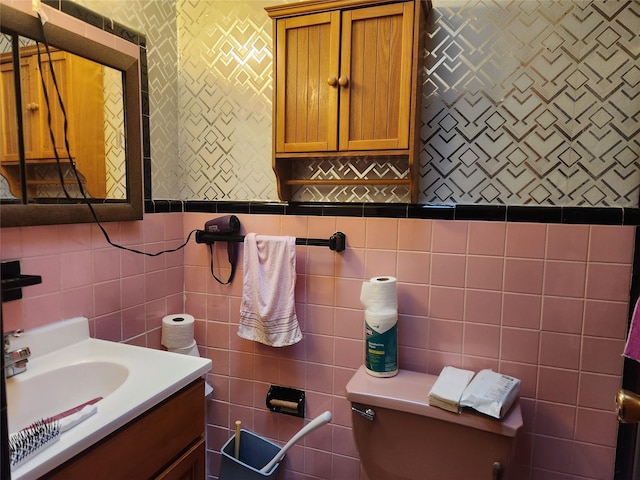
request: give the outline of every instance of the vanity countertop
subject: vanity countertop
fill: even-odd
[[[33,407],[34,421],[51,416],[90,400],[91,395],[104,397],[96,403],[97,413],[61,435],[57,442],[46,448],[12,472],[12,480],[25,480],[36,479],[91,446],[208,372],[213,364],[209,359],[90,338],[87,318],[77,318],[52,324],[26,332],[11,342],[11,349],[28,346],[32,353],[26,372],[7,379],[9,428],[10,433],[24,427],[25,409]],[[104,372],[116,371],[117,383],[100,392],[100,375]],[[69,378],[73,375],[59,375],[64,372],[98,372],[84,378]],[[63,379],[65,392],[56,392],[57,388],[48,384],[51,379]],[[47,390],[38,395],[33,394],[34,386]],[[20,396],[20,389],[29,392],[29,397]]]

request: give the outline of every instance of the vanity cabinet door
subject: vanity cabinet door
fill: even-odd
[[[204,438],[202,438],[175,462],[161,474],[155,480],[200,480],[206,477],[206,451]]]
[[[276,152],[310,152],[335,151],[337,147],[338,86],[340,18],[339,12],[333,11],[288,18],[278,20],[276,24],[276,103],[275,110],[276,136]]]
[[[79,454],[51,472],[43,476],[42,480],[117,480],[123,479],[205,480],[205,445],[204,441],[205,415],[204,381],[199,379],[178,392]]]

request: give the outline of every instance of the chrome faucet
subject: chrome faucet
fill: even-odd
[[[10,351],[10,338],[22,336],[23,330],[17,330],[3,333],[3,352],[4,362],[5,378],[8,378],[23,372],[27,369],[28,358],[31,354],[30,349],[27,347],[18,348],[14,351]]]

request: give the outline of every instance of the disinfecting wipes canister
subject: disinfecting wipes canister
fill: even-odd
[[[363,283],[361,293],[361,301],[365,308],[364,312],[365,326],[365,365],[367,373],[373,376],[382,377],[391,377],[398,373],[397,301],[396,282],[395,277],[375,277]]]
[[[397,323],[397,313],[374,313],[365,311],[365,366],[368,372],[373,376],[388,377],[396,375],[398,371],[398,364],[397,360],[398,348]]]

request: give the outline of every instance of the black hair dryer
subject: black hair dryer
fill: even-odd
[[[215,239],[221,241],[225,241],[224,234],[233,235],[238,233],[240,229],[240,222],[237,216],[233,215],[227,215],[210,220],[205,223],[204,230],[207,233],[221,235]],[[238,253],[237,241],[227,241],[228,260],[231,266],[231,272],[228,280],[224,282],[217,278],[213,271],[213,260],[212,241],[209,246],[212,260],[211,268],[211,272],[214,277],[219,283],[224,284],[230,283],[234,276]]]
[[[220,217],[205,222],[204,231],[208,233],[228,233],[233,234],[237,233],[240,229],[240,222],[237,216],[233,215],[228,215]]]

